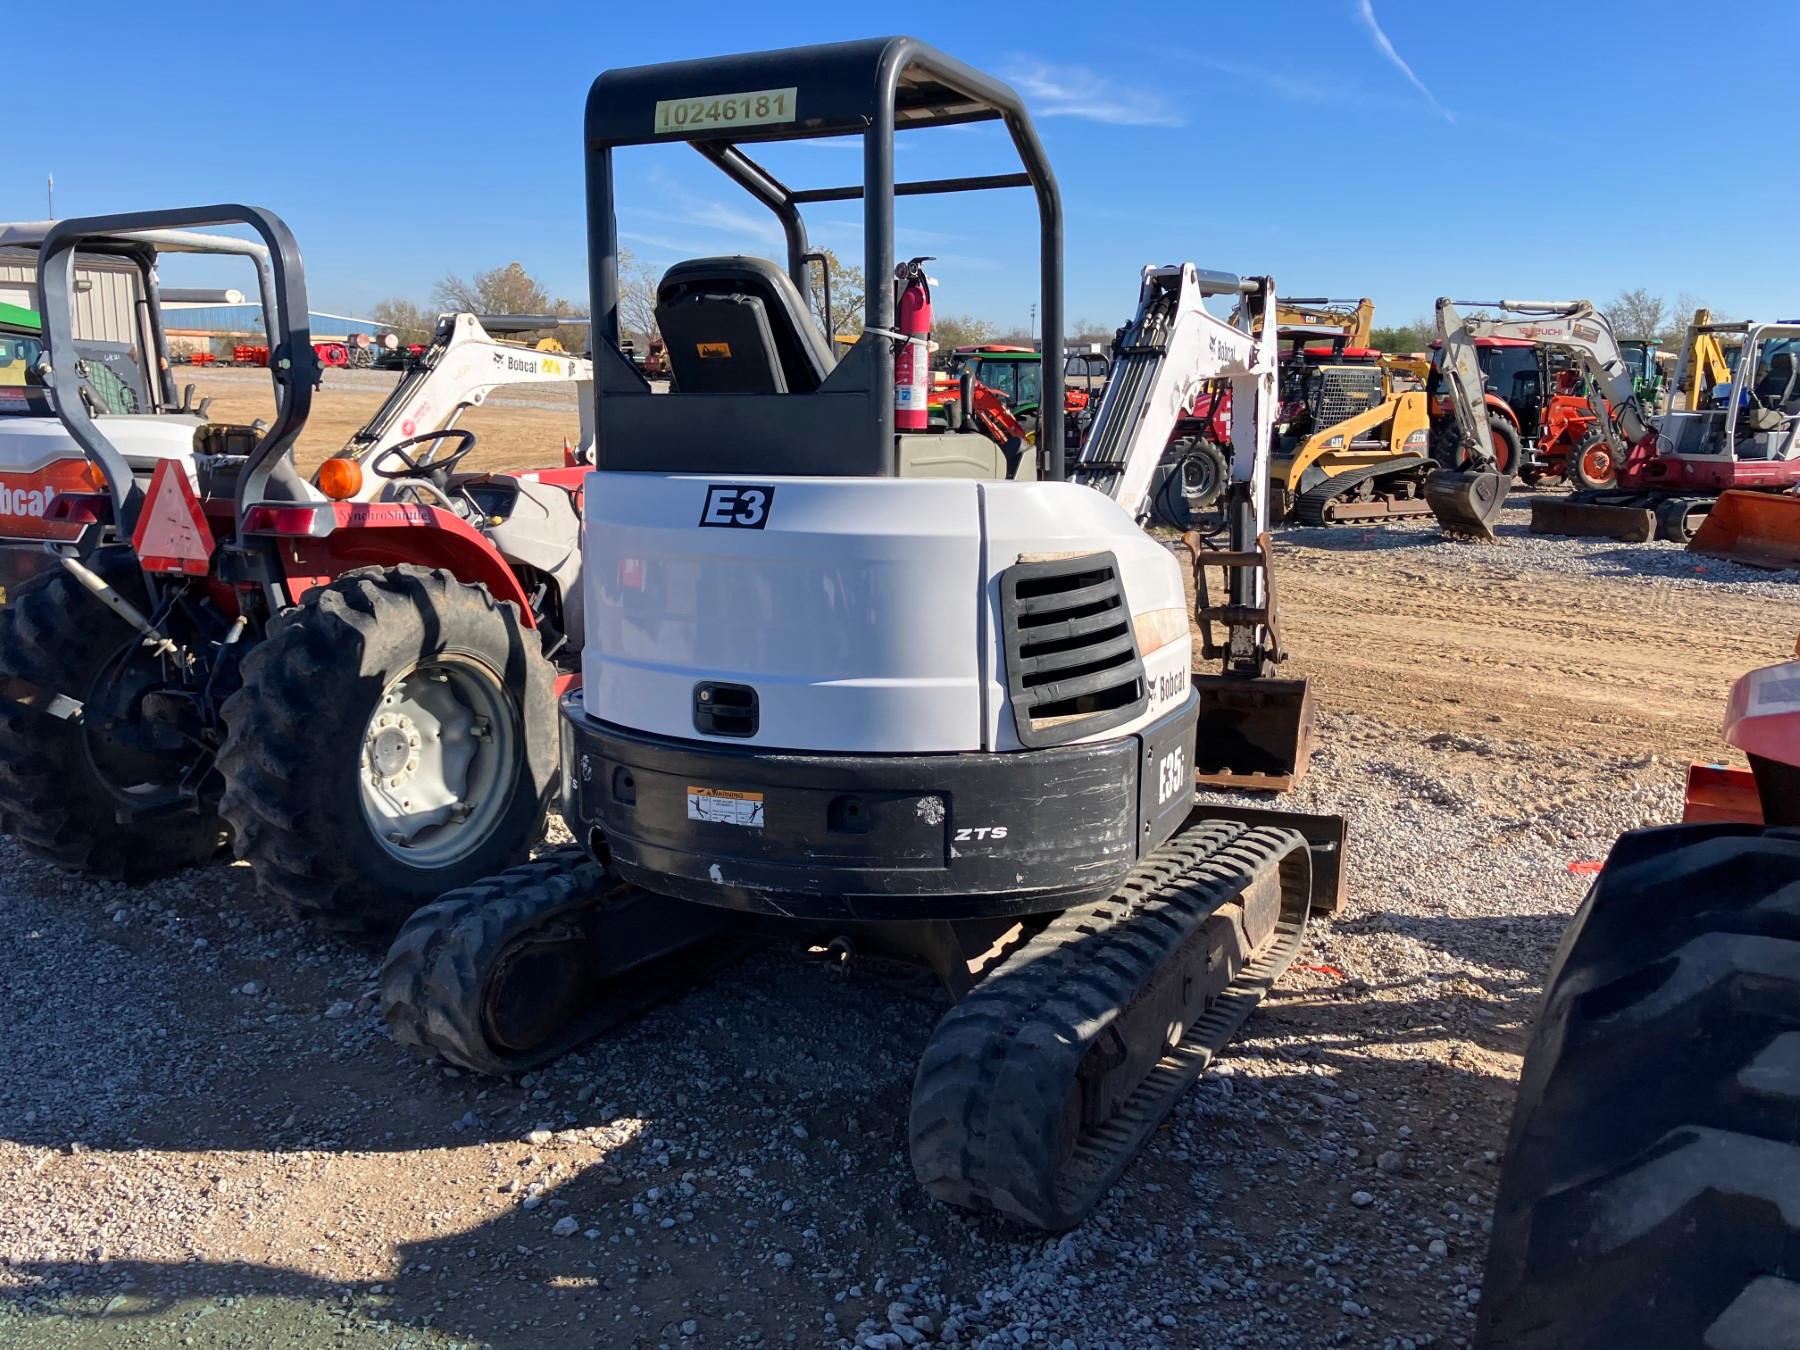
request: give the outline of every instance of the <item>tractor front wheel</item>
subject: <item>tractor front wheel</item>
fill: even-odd
[[[167,671],[137,633],[59,566],[22,584],[0,612],[0,687],[14,685],[0,705],[0,824],[28,855],[71,869],[135,884],[207,860],[221,850],[225,832],[205,793],[187,792],[198,765],[198,728],[186,724],[184,700],[166,696]],[[149,608],[141,573],[128,549],[103,549],[90,560],[90,567],[141,610]],[[14,701],[32,695],[59,694],[81,703],[80,715],[64,719]]]
[[[238,855],[253,865],[260,884],[303,916],[343,930],[381,932],[394,930],[416,907],[523,860],[540,835],[559,766],[553,669],[516,609],[442,571],[403,566],[346,573],[280,617],[243,665],[243,686],[223,707],[227,736],[219,761],[226,787],[221,809],[233,828]]]
[[[1566,476],[1572,487],[1579,489],[1607,489],[1617,485],[1618,466],[1616,453],[1603,432],[1596,426],[1591,426],[1576,438],[1568,453]]]

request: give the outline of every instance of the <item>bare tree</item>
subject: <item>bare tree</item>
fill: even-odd
[[[861,268],[843,263],[831,249],[818,249],[826,260],[830,283],[830,308],[832,324],[837,332],[828,336],[860,334],[863,328],[866,291],[864,275]],[[816,265],[808,264],[808,288],[810,305],[823,324],[825,312],[825,293],[824,282]]]
[[[995,332],[994,325],[987,321],[970,315],[934,315],[933,339],[945,353],[959,346],[974,345],[991,341]]]
[[[619,258],[619,285],[618,298],[619,322],[622,335],[647,342],[661,336],[656,316],[656,292],[659,278],[649,264],[636,261],[628,250],[621,248]]]
[[[499,314],[526,314],[555,312],[553,301],[540,283],[528,273],[521,263],[513,262],[503,266],[476,273],[470,282],[454,274],[446,275],[434,289],[431,300],[446,310]]]
[[[1075,324],[1065,340],[1072,344],[1098,343],[1110,346],[1117,330],[1117,325],[1108,326],[1090,318],[1081,318]]]
[[[1669,310],[1662,296],[1652,294],[1642,287],[1621,291],[1605,309],[1616,333],[1622,338],[1642,338],[1658,336],[1665,331]]]
[[[480,314],[541,314],[573,317],[581,314],[585,308],[562,298],[552,299],[545,287],[517,261],[476,273],[469,281],[456,274],[447,274],[434,288],[430,299],[440,312],[470,312]],[[553,329],[546,336],[552,336],[567,350],[579,352],[587,349],[591,337],[585,325],[568,325]]]
[[[406,343],[426,343],[432,338],[436,323],[436,311],[427,309],[410,301],[396,297],[380,301],[371,308],[370,317],[385,329],[394,332]]]

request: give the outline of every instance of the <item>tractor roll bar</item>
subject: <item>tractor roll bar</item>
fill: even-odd
[[[861,201],[864,206],[865,330],[830,379],[833,395],[858,395],[867,405],[866,425],[881,452],[846,456],[867,468],[839,467],[836,472],[897,471],[892,400],[895,250],[894,197],[1019,187],[1035,191],[1040,225],[1040,308],[1044,332],[1039,441],[1045,477],[1063,478],[1063,227],[1060,194],[1041,142],[1019,95],[1007,85],[912,37],[889,37],[605,71],[590,88],[585,121],[589,245],[596,359],[600,464],[607,464],[609,435],[605,399],[638,392],[611,361],[618,353],[618,235],[614,209],[613,149],[624,146],[684,141],[772,211],[783,228],[789,275],[804,296],[807,232],[798,207],[814,202]],[[1022,163],[1020,172],[896,183],[893,146],[896,130],[1001,120]],[[859,185],[792,190],[744,151],[745,144],[859,134],[863,140],[863,177]],[[640,421],[620,414],[620,432]]]
[[[59,419],[106,479],[120,533],[131,534],[144,499],[128,464],[95,422],[82,398],[81,379],[72,355],[76,257],[79,250],[153,256],[160,240],[180,239],[180,251],[251,257],[256,263],[277,404],[274,420],[248,457],[239,480],[236,507],[240,520],[247,506],[261,500],[302,501],[309,496],[289,453],[306,421],[319,371],[311,341],[303,266],[296,241],[285,223],[271,212],[240,204],[221,205],[73,218],[56,223],[43,237],[38,266],[38,300],[43,331],[51,356],[51,386]],[[261,244],[225,236],[169,234],[227,225],[247,225],[263,239]],[[157,349],[153,361],[166,386],[172,386],[161,322],[153,324]],[[153,315],[159,305],[154,270],[146,265],[144,275]]]

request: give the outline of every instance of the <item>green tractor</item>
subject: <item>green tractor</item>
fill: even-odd
[[[1632,377],[1636,396],[1644,407],[1653,411],[1660,410],[1663,390],[1663,376],[1657,361],[1658,338],[1620,339],[1618,346]]]

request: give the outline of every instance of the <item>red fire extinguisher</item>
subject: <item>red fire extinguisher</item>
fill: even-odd
[[[929,285],[923,266],[931,258],[917,257],[896,268],[897,278],[903,287],[897,303],[897,333],[904,339],[895,357],[895,423],[898,432],[923,431],[928,428],[929,339],[932,328],[932,310]]]

